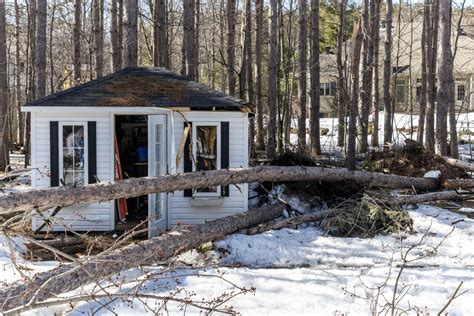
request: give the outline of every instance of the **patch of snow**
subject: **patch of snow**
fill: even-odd
[[[437,170],[431,170],[427,172],[426,172],[423,177],[426,178],[431,178],[438,179],[441,175],[441,171]]]
[[[458,211],[458,212],[463,213],[474,213],[474,209],[473,208],[461,207]]]

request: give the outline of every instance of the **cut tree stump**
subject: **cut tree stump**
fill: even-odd
[[[68,264],[64,264],[50,271],[39,273],[32,279],[32,283],[20,281],[10,285],[0,291],[0,311],[7,312],[12,312],[26,305],[34,309],[34,301],[42,301],[52,297],[78,288],[96,281],[99,281],[125,270],[145,265],[151,265],[162,262],[182,252],[195,248],[200,244],[219,239],[243,229],[267,222],[280,216],[286,206],[280,203],[215,220],[204,224],[179,226],[173,230],[157,237],[126,246],[122,248],[100,255],[87,257],[84,261]]]
[[[37,208],[41,210],[57,207],[65,207],[81,203],[91,203],[108,201],[120,198],[127,198],[162,192],[171,192],[185,189],[209,187],[254,182],[315,181],[336,182],[350,180],[354,181],[365,187],[380,188],[413,189],[423,191],[429,191],[439,188],[439,182],[435,179],[410,177],[362,171],[351,171],[341,168],[331,168],[292,166],[288,167],[278,166],[262,166],[250,168],[227,169],[152,177],[134,178],[113,182],[97,183],[74,188],[64,186],[34,190],[23,192],[17,192],[0,195],[0,214],[17,211],[29,211]]]

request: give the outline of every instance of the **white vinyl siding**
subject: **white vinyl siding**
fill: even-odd
[[[32,186],[35,188],[46,188],[50,186],[50,178],[49,174],[50,166],[50,121],[57,121],[61,124],[74,123],[72,124],[84,123],[86,129],[88,120],[97,122],[97,127],[96,131],[97,139],[97,177],[101,182],[105,182],[113,180],[113,155],[112,150],[113,146],[112,121],[112,116],[107,113],[92,113],[90,114],[82,112],[72,113],[61,113],[58,109],[57,113],[46,112],[44,113],[32,113],[32,130],[31,134],[32,140]],[[114,228],[114,224],[113,201],[99,203],[93,203],[85,205],[72,206],[60,210],[56,217],[57,223],[52,229],[56,231],[64,231],[66,226],[71,229],[79,231],[106,231]],[[40,218],[35,217],[33,220],[33,230],[40,226],[43,222]],[[58,134],[62,135],[61,129]]]
[[[184,191],[177,191],[169,195],[169,225],[173,226],[179,223],[190,224],[198,224],[226,216],[241,212],[246,211],[248,207],[248,184],[239,184],[238,188],[232,184],[229,188],[229,197],[222,197],[219,205],[196,206],[191,203],[193,198],[189,197],[184,197]],[[248,167],[248,127],[247,114],[239,112],[217,112],[192,111],[190,112],[174,113],[174,143],[176,148],[176,152],[178,152],[183,132],[185,119],[192,123],[229,122],[229,168]],[[184,170],[183,159],[181,159],[176,171],[183,174]],[[205,197],[199,197],[199,199],[205,199]]]

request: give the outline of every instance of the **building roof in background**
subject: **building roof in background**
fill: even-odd
[[[237,98],[233,97],[163,68],[126,68],[104,77],[84,83],[60,92],[39,99],[25,105],[35,107],[47,106],[70,107],[85,107],[89,106],[106,107],[153,107],[180,108],[185,107],[200,110],[209,110],[213,109],[247,111],[249,104]]]

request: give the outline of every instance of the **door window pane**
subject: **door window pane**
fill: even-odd
[[[65,185],[76,186],[81,186],[85,184],[85,169],[84,126],[82,125],[63,125],[62,136],[62,140],[63,148],[62,153],[63,163],[62,167],[63,171],[63,180]]]
[[[202,171],[217,170],[217,126],[196,126],[196,167],[196,171]],[[197,189],[196,192],[217,192],[217,187],[208,187],[210,188]]]

